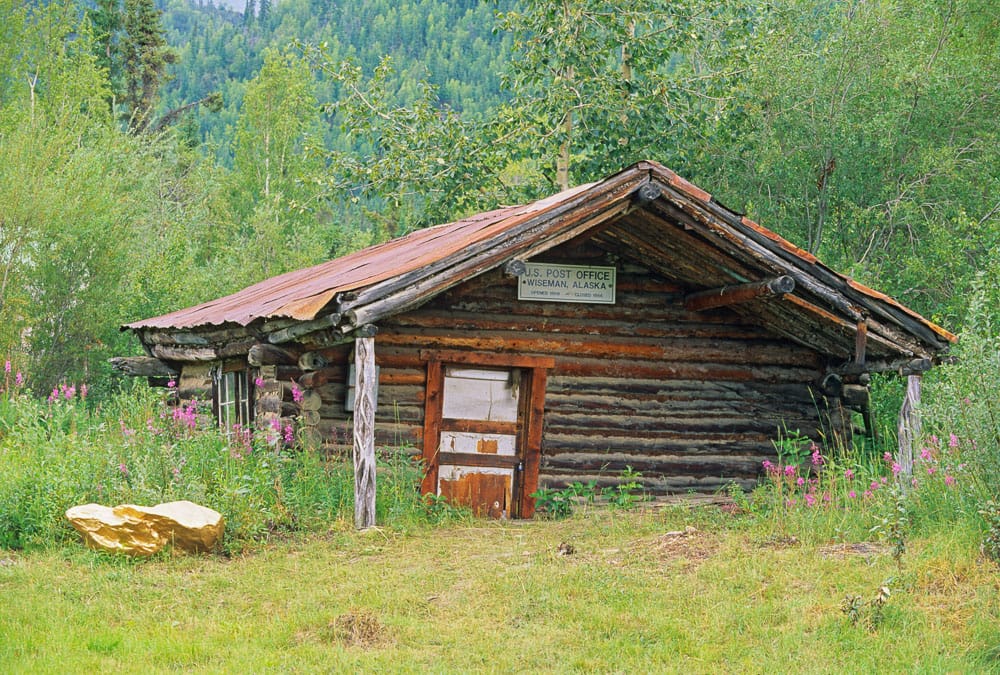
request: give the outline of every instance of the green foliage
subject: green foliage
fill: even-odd
[[[14,549],[46,547],[77,538],[62,514],[72,506],[94,502],[112,506],[125,503],[149,505],[185,499],[216,509],[226,520],[225,549],[234,552],[275,533],[297,531],[324,531],[353,513],[353,472],[348,462],[327,460],[312,452],[270,443],[264,434],[227,441],[215,428],[209,411],[195,404],[173,409],[143,386],[96,405],[87,402],[85,389],[65,386],[54,391],[47,402],[30,398],[9,376],[0,392],[0,548]],[[420,470],[404,452],[385,451],[380,465],[377,510],[381,521],[397,526],[446,521],[465,517],[463,511],[425,505],[418,492]]]
[[[594,506],[599,499],[610,507],[627,510],[635,507],[646,498],[642,491],[643,485],[638,479],[643,475],[629,467],[621,471],[615,484],[599,488],[597,480],[591,480],[586,483],[575,481],[560,489],[543,487],[532,493],[531,497],[536,500],[536,510],[548,518],[561,519],[570,516],[577,505]]]
[[[751,11],[739,2],[714,3],[711,11],[698,2],[648,2],[640,5],[603,0],[573,0],[561,3],[527,1],[500,15],[500,28],[514,35],[514,51],[504,80],[514,102],[507,112],[519,151],[539,161],[558,188],[597,179],[637,160],[654,158],[684,172],[692,155],[689,145],[710,120],[717,116],[733,73],[724,70],[732,67],[751,29]],[[731,58],[728,63],[720,59],[720,52]]]
[[[734,54],[744,70],[706,148],[707,153],[691,176],[729,203],[821,257],[827,263],[889,293],[930,316],[953,325],[962,317],[972,277],[998,243],[999,227],[995,196],[998,183],[998,70],[1000,66],[1000,38],[995,15],[978,0],[937,3],[916,2],[886,3],[851,2],[823,4],[791,0],[760,8],[748,54]]]

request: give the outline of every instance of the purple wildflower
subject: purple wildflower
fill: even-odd
[[[784,473],[786,476],[790,476],[794,475],[796,471],[796,467],[793,465],[787,465],[784,469]]]
[[[856,498],[858,496],[857,495],[856,491],[852,490],[848,493],[848,497],[852,499]]]
[[[953,433],[951,433],[949,438],[949,442],[948,444],[950,448],[957,448],[959,444],[959,440],[957,436]]]
[[[17,372],[16,374],[15,381],[16,385],[20,386],[24,384],[24,378],[21,372]]]
[[[294,430],[291,425],[286,425],[284,428],[284,440],[286,444],[291,445],[293,444],[295,439]]]
[[[9,359],[5,361],[4,368],[5,373],[10,373],[12,368],[11,362]]]
[[[891,469],[892,469],[893,476],[898,476],[901,471],[902,471],[902,467],[896,462],[893,462]]]
[[[849,468],[845,470],[844,475],[847,480],[851,480],[854,478],[855,474],[853,470]]]
[[[950,475],[946,475],[944,479],[945,484],[950,487],[954,485],[955,483],[955,479],[954,477]]]
[[[304,397],[304,391],[297,386],[293,384],[292,389],[292,395],[293,401],[297,404],[301,403]]]
[[[254,383],[255,387],[259,388],[263,387],[265,383],[264,379],[260,376],[257,376],[254,381]]]

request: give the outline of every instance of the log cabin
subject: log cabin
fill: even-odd
[[[891,298],[839,274],[803,250],[719,202],[661,164],[645,160],[595,183],[581,185],[527,205],[505,207],[416,232],[313,267],[276,276],[226,297],[123,326],[137,335],[147,356],[113,359],[117,369],[158,382],[176,377],[182,398],[210,398],[221,428],[297,424],[303,445],[354,457],[360,493],[374,490],[374,448],[400,449],[424,460],[423,489],[493,516],[531,517],[536,488],[593,480],[608,486],[627,468],[639,472],[644,489],[652,495],[717,491],[732,481],[751,487],[782,434],[792,433],[831,445],[848,442],[863,422],[871,432],[867,387],[872,372],[892,372],[915,377],[943,359],[955,336]],[[357,512],[360,527],[374,515]]]

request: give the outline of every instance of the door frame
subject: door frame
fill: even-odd
[[[425,349],[420,351],[420,359],[427,363],[422,459],[425,464],[425,474],[421,484],[421,494],[437,494],[439,462],[438,457],[441,432],[443,405],[444,365],[459,365],[520,369],[526,372],[522,375],[517,426],[517,443],[519,454],[523,455],[523,464],[520,471],[515,470],[512,500],[511,518],[532,518],[535,508],[535,499],[529,496],[538,489],[546,384],[549,370],[554,368],[555,358],[507,353],[496,353]]]

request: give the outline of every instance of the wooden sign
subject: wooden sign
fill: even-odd
[[[567,265],[544,263],[525,263],[525,272],[518,277],[518,300],[524,300],[605,304],[615,304],[616,267]]]

